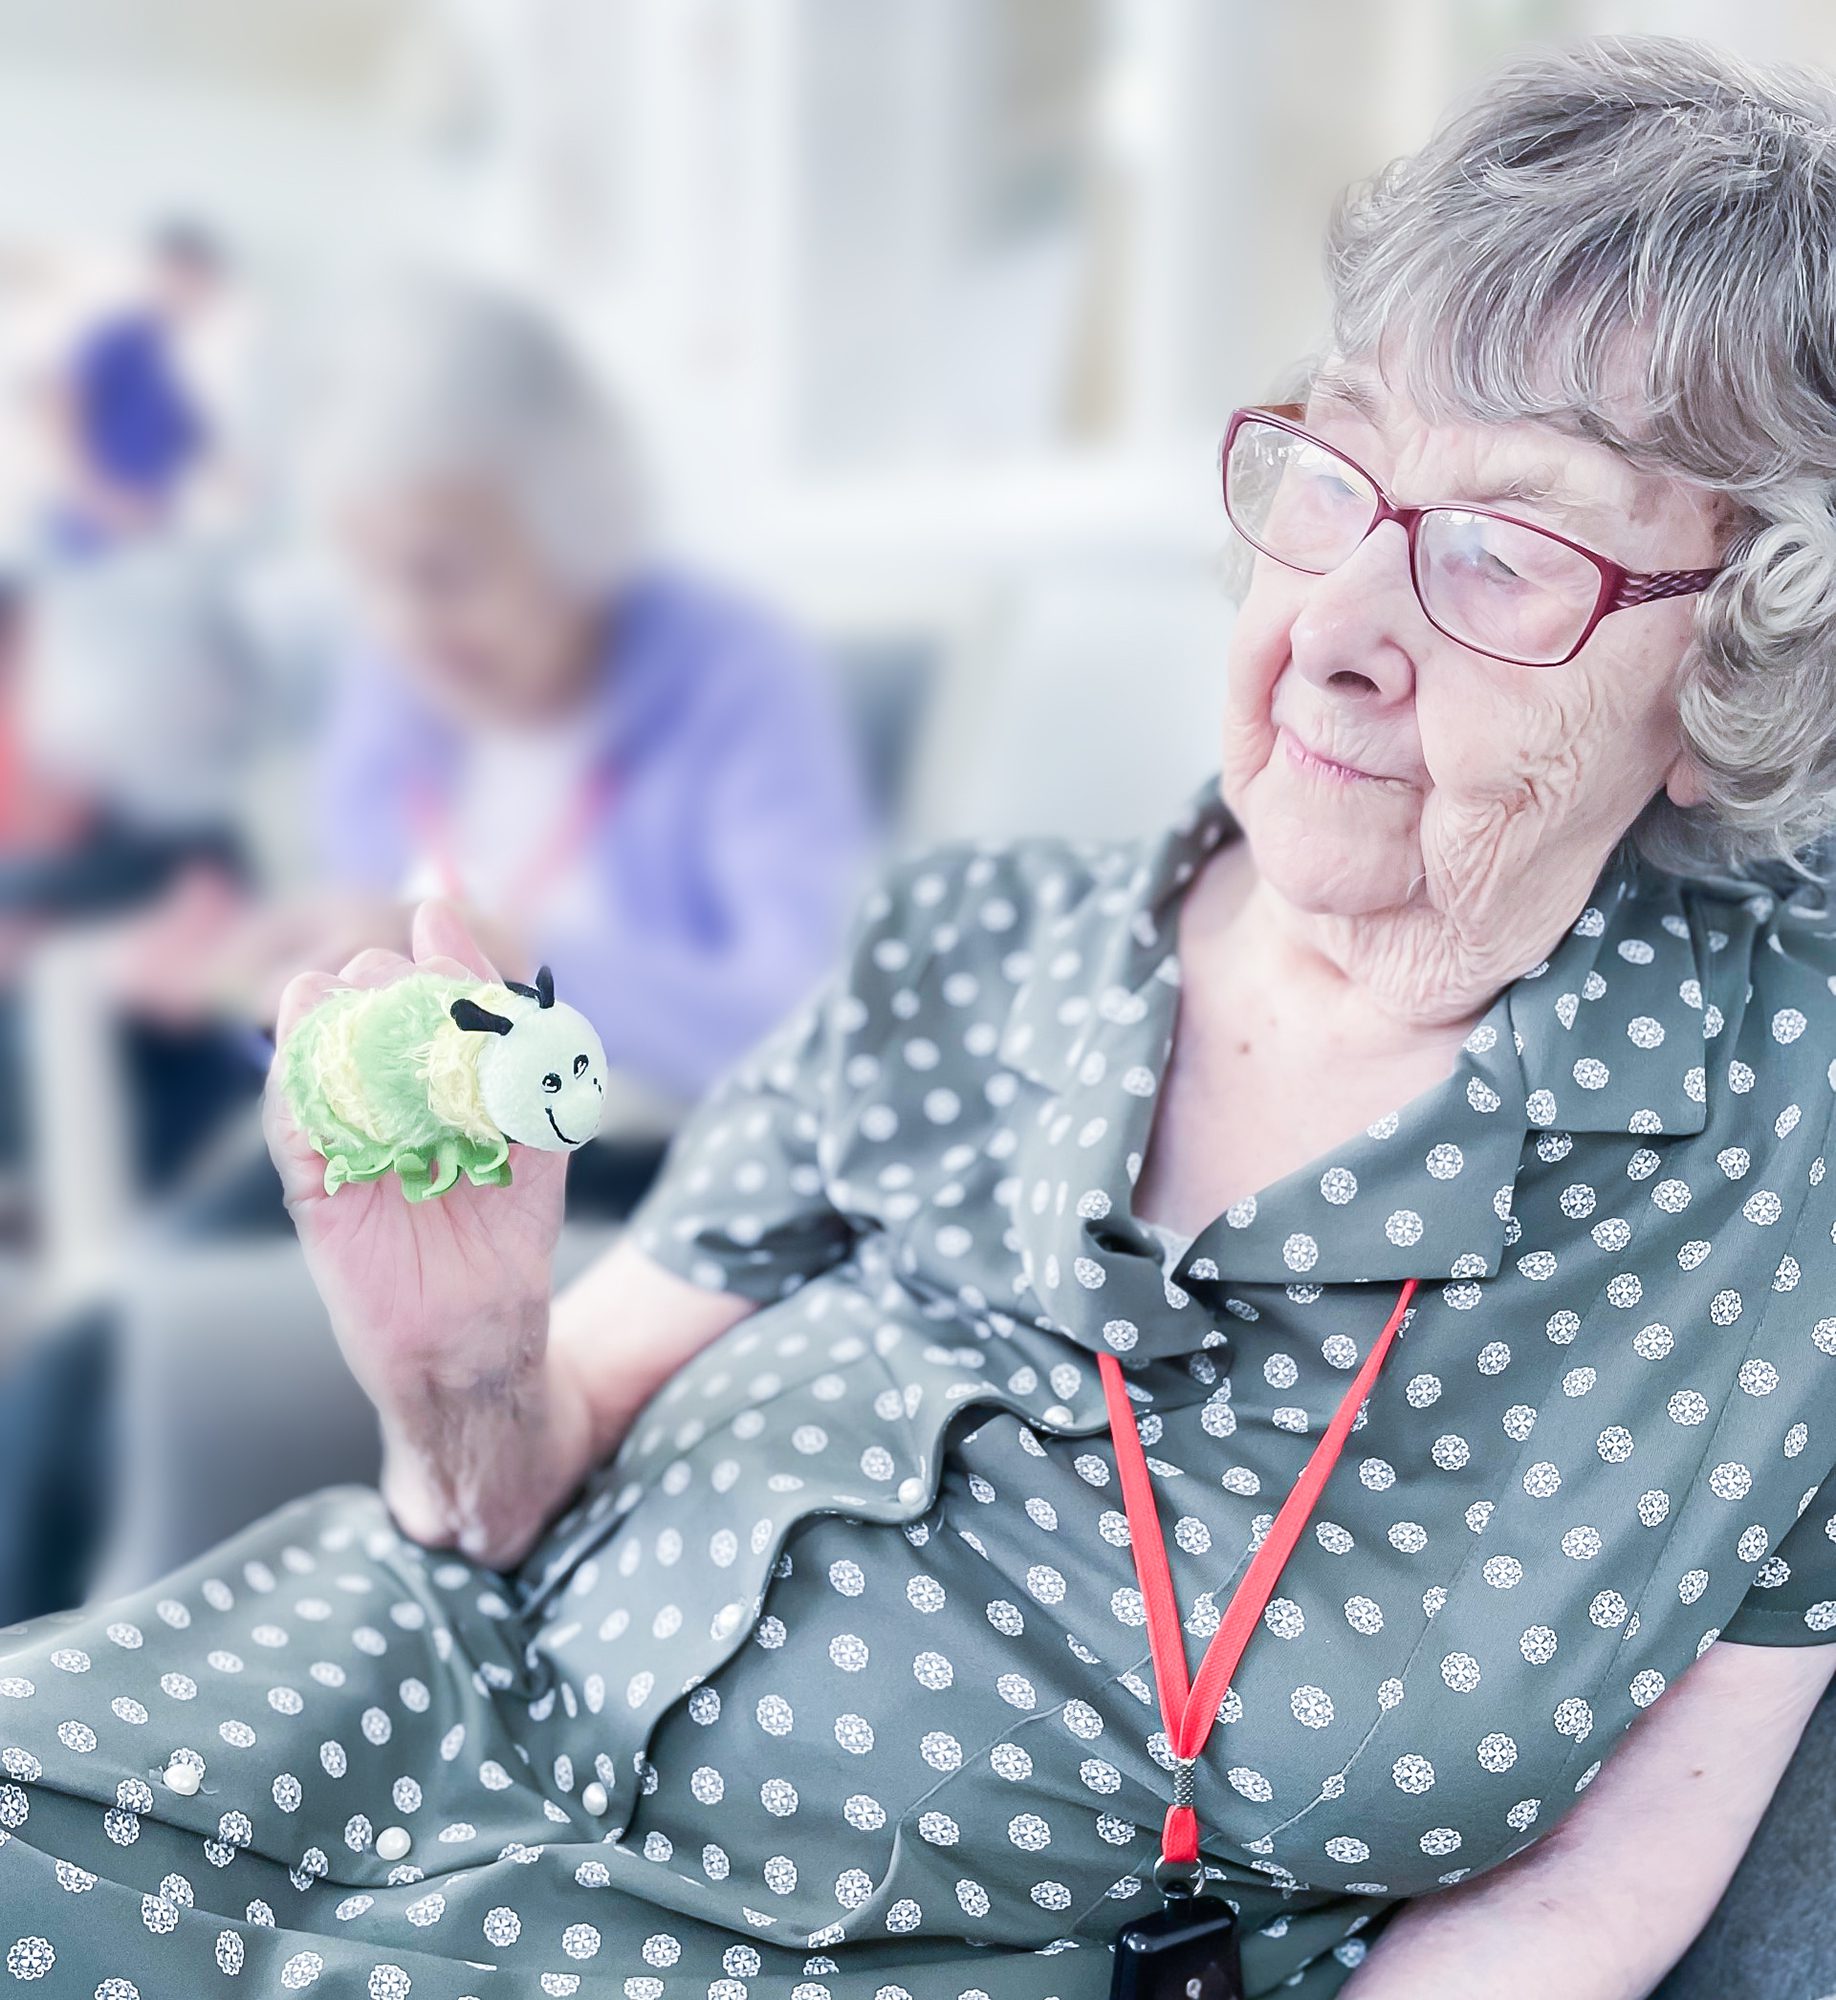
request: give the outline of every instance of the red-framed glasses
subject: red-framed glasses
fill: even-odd
[[[1411,581],[1425,616],[1442,634],[1486,656],[1523,666],[1555,666],[1573,659],[1604,617],[1631,606],[1702,591],[1723,567],[1637,573],[1555,531],[1485,507],[1464,505],[1398,506],[1365,468],[1300,425],[1304,405],[1239,407],[1229,420],[1221,452],[1223,498],[1232,527],[1253,547],[1291,568],[1321,575],[1340,565],[1380,523],[1395,519],[1408,536]]]

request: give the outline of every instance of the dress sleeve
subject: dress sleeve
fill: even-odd
[[[1755,1574],[1755,1580],[1719,1633],[1719,1638],[1764,1645],[1812,1645],[1836,1643],[1836,1473],[1829,1475]]]
[[[768,1303],[785,1296],[848,1254],[854,1226],[829,1200],[818,1150],[835,1087],[840,1037],[836,1021],[847,992],[846,958],[821,987],[746,1056],[726,1070],[677,1132],[657,1179],[631,1215],[629,1227],[645,1254],[696,1284]]]

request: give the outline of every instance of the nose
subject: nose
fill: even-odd
[[[1289,645],[1294,668],[1324,695],[1362,703],[1406,700],[1412,695],[1415,651],[1425,624],[1410,578],[1407,536],[1399,521],[1382,522],[1335,570],[1302,579],[1304,595],[1290,626]]]

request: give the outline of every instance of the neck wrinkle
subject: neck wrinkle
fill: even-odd
[[[1321,940],[1322,928],[1343,922],[1332,918],[1321,923],[1283,903],[1245,858],[1250,877],[1248,892],[1236,894],[1227,910],[1203,926],[1198,943],[1202,955],[1231,969],[1230,977],[1247,983],[1284,1014],[1299,1006],[1340,1028],[1345,1046],[1373,1057],[1409,1058],[1430,1049],[1453,1050],[1491,1010],[1508,981],[1500,983],[1454,1018],[1415,1019],[1398,1011],[1390,994],[1360,982]]]

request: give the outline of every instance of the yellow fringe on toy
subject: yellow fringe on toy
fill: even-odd
[[[415,1073],[426,1082],[428,1109],[439,1121],[452,1126],[474,1141],[488,1142],[499,1135],[483,1106],[478,1084],[477,1059],[486,1038],[451,1023],[442,1024],[431,1040],[413,1050]],[[490,1009],[497,1004],[488,988],[479,995],[480,1003]]]
[[[347,1127],[377,1141],[382,1136],[365,1110],[365,1094],[353,1047],[361,1003],[329,1013],[317,1052],[317,1080],[327,1108]]]

